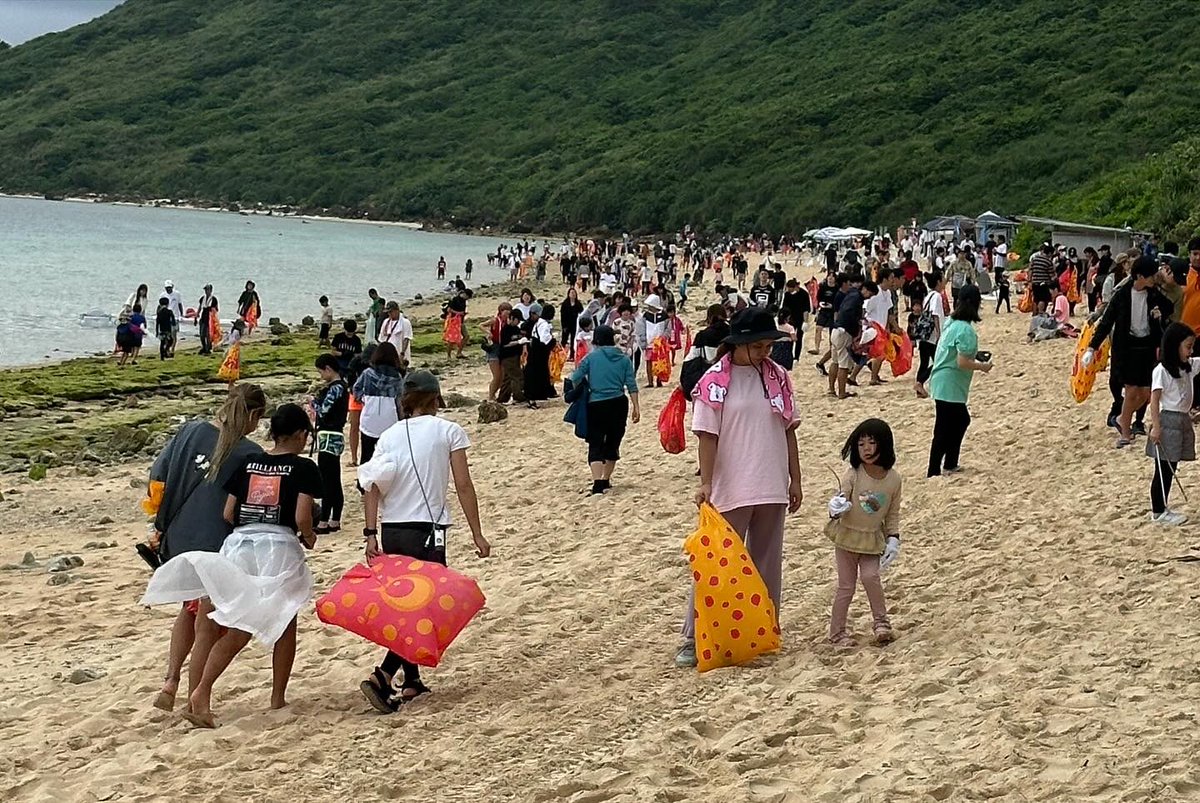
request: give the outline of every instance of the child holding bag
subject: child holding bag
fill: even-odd
[[[1165,330],[1160,351],[1160,364],[1153,369],[1151,398],[1149,406],[1150,424],[1145,454],[1155,460],[1155,472],[1151,482],[1151,521],[1168,526],[1178,526],[1188,521],[1186,516],[1168,508],[1169,495],[1179,462],[1196,460],[1194,427],[1190,415],[1193,403],[1193,378],[1200,367],[1200,358],[1192,357],[1195,335],[1189,326],[1177,322],[1169,325]]]
[[[852,432],[842,448],[841,457],[850,463],[850,468],[841,479],[839,491],[829,502],[830,519],[824,532],[834,542],[837,573],[837,587],[831,613],[829,640],[834,647],[847,648],[858,646],[846,628],[848,609],[860,579],[872,610],[874,640],[879,646],[891,642],[894,637],[887,614],[880,574],[900,553],[899,523],[902,477],[893,467],[896,461],[893,434],[887,423],[879,419],[867,419]]]

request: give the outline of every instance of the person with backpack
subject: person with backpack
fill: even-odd
[[[703,373],[715,362],[720,345],[729,334],[726,308],[721,304],[713,304],[707,310],[706,327],[697,334],[681,367],[680,378],[680,387],[689,398]]]
[[[912,338],[918,345],[920,362],[914,383],[915,394],[921,398],[929,398],[925,385],[932,371],[932,365],[945,316],[944,301],[944,279],[941,274],[933,273],[927,278],[929,291],[922,303],[921,313],[913,327]]]

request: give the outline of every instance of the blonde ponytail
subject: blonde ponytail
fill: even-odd
[[[219,430],[218,442],[211,459],[207,479],[211,481],[216,479],[223,465],[232,453],[237,444],[249,431],[251,420],[256,412],[260,415],[266,411],[267,401],[265,395],[259,386],[251,384],[238,384],[231,389],[225,402],[216,414],[215,423]]]

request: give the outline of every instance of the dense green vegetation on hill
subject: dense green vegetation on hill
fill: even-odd
[[[1004,4],[962,0],[691,0],[605,0],[490,2],[472,0],[130,0],[109,14],[81,27],[0,52],[0,186],[9,191],[111,193],[359,208],[380,216],[454,219],[457,223],[665,230],[688,222],[723,229],[795,230],[811,224],[887,224],[943,212],[1070,210],[1094,220],[1170,227],[1194,214],[1194,196],[1154,197],[1179,171],[1170,165],[1178,143],[1191,120],[1183,102],[1200,77],[1200,42],[1184,28],[1195,12],[1193,0],[1024,0]]]

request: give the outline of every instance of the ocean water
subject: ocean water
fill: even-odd
[[[320,316],[319,296],[328,295],[337,319],[368,309],[367,289],[377,288],[385,298],[404,299],[444,288],[436,278],[436,264],[441,255],[447,260],[447,279],[461,273],[468,257],[474,261],[473,286],[507,279],[499,268],[488,268],[486,257],[502,240],[487,237],[421,232],[399,226],[331,221],[304,222],[297,218],[0,197],[0,365],[29,364],[111,350],[114,327],[81,325],[80,315],[96,309],[115,315],[141,282],[147,284],[154,305],[166,279],[173,280],[186,308],[196,306],[207,283],[212,283],[225,321],[236,312],[236,300],[247,280],[255,280],[262,304],[264,320],[273,316],[294,324],[307,315]],[[195,328],[185,323],[180,327],[183,344],[196,340]]]

